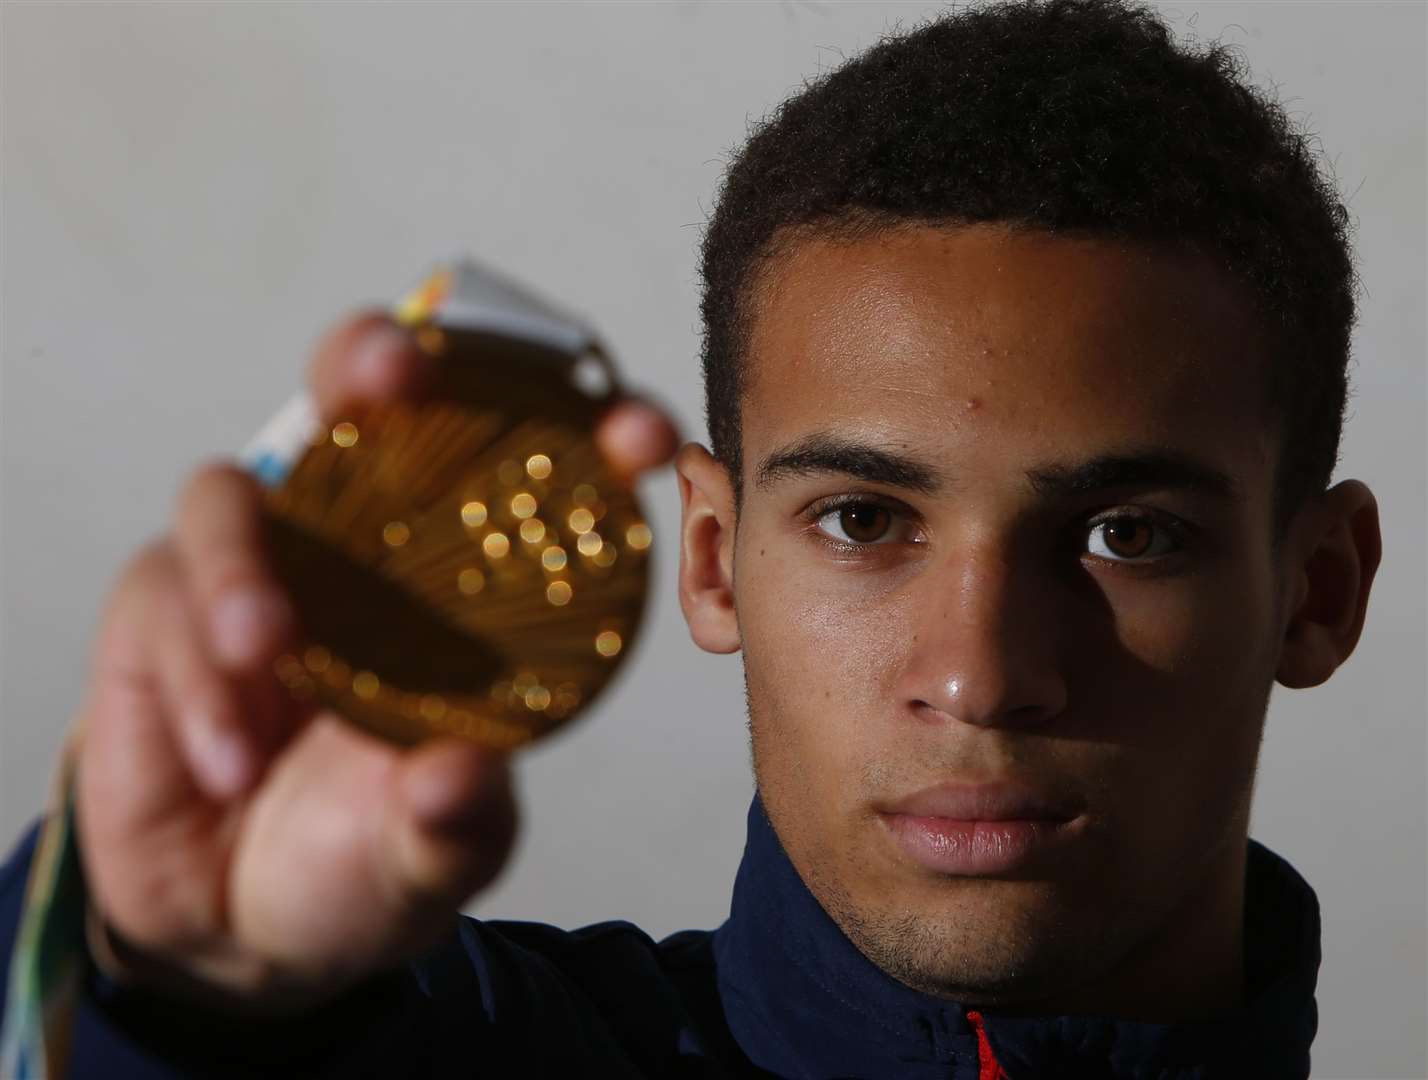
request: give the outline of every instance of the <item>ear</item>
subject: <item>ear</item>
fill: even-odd
[[[1298,689],[1323,684],[1354,650],[1363,626],[1371,584],[1380,562],[1382,545],[1376,500],[1370,490],[1359,481],[1348,480],[1327,491],[1301,515],[1290,550],[1297,552],[1292,587],[1294,594],[1284,632],[1276,678],[1284,686]]]
[[[735,515],[733,487],[726,469],[702,446],[690,442],[679,450],[675,463],[682,503],[679,585],[680,603],[694,642],[705,651],[730,654],[740,648],[740,640],[733,600],[733,567]]]

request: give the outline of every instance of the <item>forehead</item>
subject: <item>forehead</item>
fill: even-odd
[[[1263,354],[1251,312],[1221,273],[1196,257],[1100,239],[975,226],[958,228],[912,227],[849,240],[815,236],[793,242],[767,269],[755,296],[743,403],[744,459],[750,469],[769,448],[813,432],[829,432],[967,456],[976,449],[992,460],[1018,466],[1128,448],[1197,451],[1236,475],[1263,470],[1272,456],[1270,425],[1263,415]]]

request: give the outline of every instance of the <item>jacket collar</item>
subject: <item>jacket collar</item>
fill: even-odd
[[[979,1053],[978,1032],[963,1006],[914,991],[886,975],[855,948],[804,885],[780,845],[756,795],[749,813],[746,849],[736,879],[730,919],[715,934],[718,987],[727,1020],[744,1053],[759,1067],[785,1077],[882,1077],[975,1080],[996,1076],[997,1065],[1012,1080],[1046,1076],[1115,1078],[1305,1077],[1309,1070],[1309,1047],[1318,1026],[1314,990],[1320,958],[1319,910],[1314,892],[1288,863],[1253,840],[1249,842],[1246,896],[1247,1003],[1208,1022],[1153,1024],[1096,1017],[1005,1017],[988,1010],[982,1020],[996,1064],[990,1067]]]

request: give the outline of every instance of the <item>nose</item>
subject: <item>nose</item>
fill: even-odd
[[[983,550],[964,550],[928,569],[917,586],[923,597],[903,673],[900,697],[924,718],[950,720],[981,727],[1039,725],[1061,714],[1067,704],[1067,685],[1061,657],[1061,621],[1057,616],[1058,599],[1052,581],[1016,565],[1003,555]]]

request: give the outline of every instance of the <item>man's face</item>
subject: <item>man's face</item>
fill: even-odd
[[[1272,551],[1271,512],[1276,437],[1263,412],[1261,361],[1242,301],[1206,263],[1111,242],[996,229],[921,227],[847,241],[799,240],[765,274],[754,316],[743,415],[744,491],[733,550],[733,600],[745,666],[757,783],[770,819],[803,880],[864,954],[909,985],[969,1000],[1039,1003],[1093,983],[1173,926],[1237,910],[1254,765],[1283,626],[1286,583]]]

